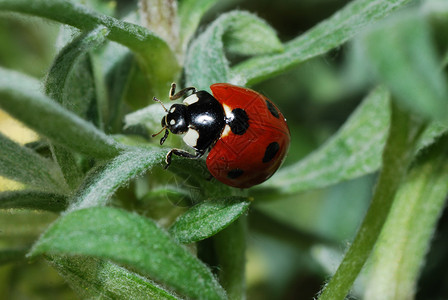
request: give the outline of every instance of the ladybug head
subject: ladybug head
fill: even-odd
[[[188,124],[186,119],[187,117],[187,110],[185,105],[179,104],[172,105],[167,114],[162,120],[161,123],[162,127],[169,129],[173,134],[180,134],[185,133],[188,129]]]
[[[169,131],[175,134],[180,134],[184,133],[188,130],[188,126],[186,116],[186,106],[181,104],[176,104],[172,105],[170,109],[168,110],[164,107],[162,103],[158,99],[154,98],[154,100],[160,103],[166,112],[167,114],[162,118],[161,122],[162,130],[157,133],[151,136],[154,137],[161,133],[165,129],[165,135],[161,138],[160,143],[162,145],[168,137]]]

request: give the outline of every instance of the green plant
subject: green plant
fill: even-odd
[[[51,264],[80,297],[179,299],[240,299],[246,297],[245,254],[249,231],[253,229],[285,240],[307,254],[319,244],[333,250],[336,240],[324,238],[310,230],[306,235],[291,223],[280,222],[269,212],[277,203],[297,201],[297,195],[364,178],[360,183],[368,192],[372,173],[379,172],[369,208],[337,271],[321,291],[318,299],[344,299],[369,258],[365,295],[369,299],[408,299],[414,297],[418,278],[448,191],[447,80],[445,75],[448,41],[444,35],[448,22],[448,7],[443,1],[355,0],[316,26],[286,43],[281,42],[272,28],[258,16],[242,11],[223,13],[195,36],[202,17],[218,1],[210,0],[184,0],[179,2],[158,0],[139,1],[139,14],[130,13],[123,21],[116,17],[122,11],[106,1],[23,0],[0,0],[0,12],[8,18],[34,16],[61,23],[57,41],[61,44],[45,76],[39,79],[13,69],[24,69],[17,63],[0,68],[0,108],[39,134],[39,141],[22,146],[0,133],[0,175],[23,184],[23,188],[0,192],[0,263],[20,263],[27,261]],[[204,161],[175,158],[167,172],[161,166],[168,150],[147,137],[157,131],[162,112],[158,105],[151,104],[153,95],[164,100],[171,82],[178,81],[204,89],[216,81],[250,86],[280,75],[350,42],[352,67],[371,83],[361,87],[375,85],[340,129],[321,146],[303,159],[296,157],[297,147],[293,143],[289,161],[275,176],[262,185],[246,190],[234,189],[209,179]],[[294,111],[288,112],[293,140],[298,137]],[[8,37],[1,36],[3,49],[9,48]],[[1,278],[8,278],[11,269],[2,268]],[[12,294],[6,279],[0,289]],[[314,92],[324,94],[323,85],[316,85]],[[171,146],[179,145],[179,140],[171,137]],[[28,72],[40,77],[38,68]],[[136,25],[138,20],[150,29]],[[323,76],[312,80],[320,83]]]

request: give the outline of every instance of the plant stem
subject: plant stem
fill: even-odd
[[[418,141],[419,136],[425,127],[425,123],[421,120],[417,120],[407,113],[398,108],[393,102],[392,104],[392,114],[391,125],[387,142],[383,155],[383,162],[382,169],[372,200],[370,207],[352,244],[334,275],[330,281],[325,287],[319,297],[320,300],[327,300],[344,299],[369,256],[375,244],[383,226],[387,218],[397,190],[406,172],[415,152],[415,147]]]

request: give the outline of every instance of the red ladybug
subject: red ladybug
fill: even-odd
[[[165,135],[160,139],[160,144],[164,143],[170,131],[175,134],[185,134],[183,138],[184,142],[195,150],[195,155],[181,149],[172,149],[166,156],[166,168],[170,165],[172,154],[188,158],[199,158],[209,151],[206,161],[207,167],[213,177],[226,184],[234,187],[247,188],[263,182],[273,175],[281,164],[288,150],[290,142],[290,133],[285,119],[280,111],[269,99],[253,90],[225,83],[217,83],[210,86],[213,96],[205,91],[198,91],[192,86],[175,93],[176,84],[172,83],[169,99],[174,100],[192,93],[183,100],[183,104],[173,104],[168,111],[164,106],[166,114],[162,119],[161,124],[163,128],[158,134],[165,130]],[[161,103],[157,98],[153,99]]]

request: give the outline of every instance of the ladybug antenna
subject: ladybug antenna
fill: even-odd
[[[168,111],[161,101],[155,97],[153,97],[153,100],[157,102],[163,107],[164,111],[168,113]]]
[[[154,137],[158,135],[164,130],[167,128],[165,127],[163,127],[160,131],[156,133],[151,135],[151,137]]]

